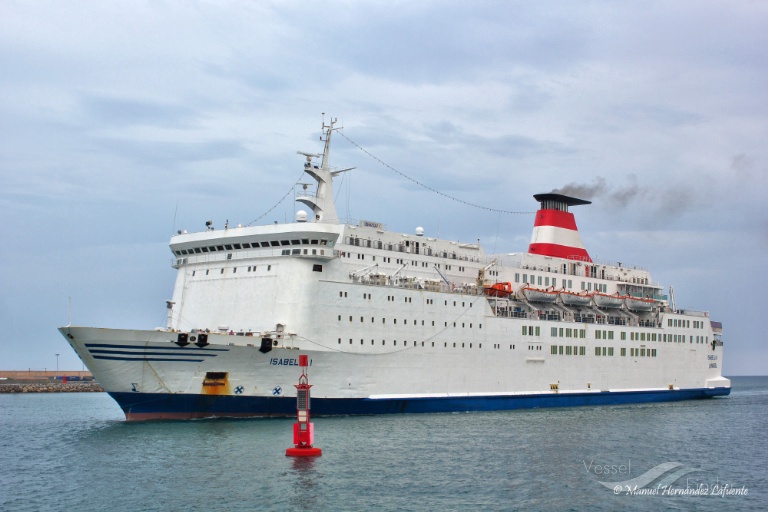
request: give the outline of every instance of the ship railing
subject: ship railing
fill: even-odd
[[[531,313],[524,311],[518,307],[512,307],[501,305],[499,306],[492,306],[492,310],[496,317],[508,318],[529,319],[535,319],[536,317],[532,311]]]
[[[241,250],[237,252],[226,252],[208,253],[185,256],[171,259],[171,266],[177,269],[184,265],[188,264],[233,261],[256,258],[264,258],[284,256],[305,256],[324,259],[329,259],[333,257],[339,257],[339,251],[333,250],[326,246],[320,246],[314,245],[307,248],[303,243],[302,246],[289,248],[284,247],[264,248],[245,250]]]
[[[678,313],[691,316],[708,317],[709,313],[705,311],[694,310],[690,309],[683,309],[678,311]]]
[[[475,255],[461,254],[454,251],[441,250],[429,246],[426,242],[422,242],[418,247],[413,243],[406,245],[404,241],[400,242],[385,242],[379,239],[363,238],[353,234],[344,237],[343,243],[352,247],[362,247],[416,255],[421,254],[432,257],[439,258],[477,263],[481,263],[481,258]],[[477,249],[475,245],[467,244],[463,244],[458,246],[465,250]]]
[[[442,281],[431,279],[424,279],[407,276],[390,276],[380,273],[372,273],[360,276],[354,275],[350,276],[352,282],[371,286],[375,286],[432,291],[436,292],[469,295],[481,295],[484,291],[478,288],[475,284],[470,283],[456,284],[452,283],[448,284]]]

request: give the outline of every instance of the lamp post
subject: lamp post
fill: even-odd
[[[57,360],[56,367],[56,371],[58,375],[59,369],[59,353],[56,353],[55,355]]]

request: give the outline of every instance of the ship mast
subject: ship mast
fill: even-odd
[[[313,222],[320,223],[338,224],[339,221],[334,202],[333,178],[339,174],[354,169],[331,170],[329,162],[330,145],[333,131],[340,129],[334,127],[338,120],[333,117],[328,124],[325,123],[323,114],[322,130],[325,138],[320,137],[325,143],[322,155],[303,152],[296,152],[305,156],[304,170],[318,183],[315,195],[305,193],[295,199],[313,209]],[[313,158],[322,158],[320,166],[313,163]]]

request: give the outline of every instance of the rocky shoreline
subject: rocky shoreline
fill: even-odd
[[[0,393],[53,393],[86,392],[104,392],[103,388],[94,382],[60,383],[23,383],[17,382],[15,383],[6,383],[0,384]]]

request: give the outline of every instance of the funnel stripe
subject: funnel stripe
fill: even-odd
[[[574,231],[578,231],[573,213],[556,210],[537,210],[534,227],[545,226],[550,226],[557,227]]]
[[[540,243],[531,244],[529,248],[529,253],[561,258],[578,260],[591,262],[589,255],[585,249],[582,249],[554,244]]]

